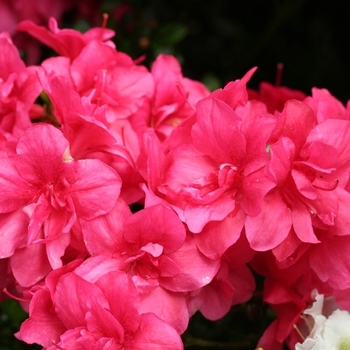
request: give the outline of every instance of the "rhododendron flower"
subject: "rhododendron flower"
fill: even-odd
[[[76,58],[84,47],[91,41],[96,39],[102,42],[106,41],[107,46],[108,45],[114,47],[113,41],[107,41],[108,39],[112,38],[115,34],[113,30],[104,28],[92,28],[84,33],[80,33],[79,31],[71,29],[59,29],[55,18],[50,17],[49,22],[49,30],[36,24],[30,20],[25,20],[17,25],[17,29],[23,31],[27,32],[54,50],[61,55],[72,59]]]
[[[144,195],[139,188],[139,183],[143,181],[136,168],[136,160],[140,152],[137,138],[134,132],[126,127],[124,123],[120,123],[121,135],[117,135],[108,125],[105,114],[106,112],[105,104],[101,107],[97,107],[86,97],[80,97],[78,93],[73,90],[66,77],[62,76],[57,76],[52,72],[48,75],[40,75],[40,80],[54,107],[54,116],[61,125],[61,129],[65,137],[70,142],[70,153],[74,159],[81,159],[92,158],[101,160],[115,169],[121,177],[123,183],[122,196],[128,203],[132,203],[140,199]]]
[[[52,126],[48,125],[37,125],[28,129],[18,142],[15,155],[0,159],[0,200],[1,226],[9,228],[1,231],[0,257],[11,257],[11,265],[15,276],[19,283],[28,286],[39,280],[48,270],[49,266],[56,268],[62,265],[61,258],[70,241],[70,230],[77,219],[82,218],[89,220],[108,212],[113,208],[119,195],[121,182],[117,173],[112,169],[98,160],[82,160],[74,161],[69,154],[69,144],[60,131]],[[29,269],[33,269],[33,274],[28,273],[28,269],[24,271],[20,264],[27,258],[33,259]],[[101,196],[104,200],[100,201]]]
[[[331,118],[342,119],[349,119],[350,115],[349,108],[345,108],[343,104],[337,99],[326,89],[312,88],[311,92],[312,92],[311,96],[307,96],[304,100],[304,103],[308,104],[313,110],[316,116],[318,123],[320,123],[327,119]]]
[[[301,242],[315,244],[320,242],[313,229],[313,225],[325,228],[340,225],[336,230],[342,232],[346,227],[342,227],[343,219],[336,223],[335,219],[339,210],[339,197],[344,196],[348,198],[347,194],[336,191],[337,186],[345,186],[348,180],[349,158],[350,150],[348,141],[350,122],[342,119],[328,119],[317,125],[315,116],[310,107],[303,103],[295,100],[289,100],[280,116],[282,122],[277,128],[280,138],[268,147],[272,158],[267,168],[275,174],[277,181],[277,186],[267,194],[263,201],[261,213],[255,217],[248,217],[245,226],[248,239],[255,250],[266,250],[278,247],[274,252],[278,260],[282,261],[292,255]],[[340,201],[345,207],[341,211],[348,207],[348,200]],[[297,239],[290,239],[286,240],[289,235],[296,235]],[[285,239],[286,245],[280,245]]]
[[[20,49],[25,51],[27,55],[26,61],[30,64],[37,64],[41,55],[38,43],[35,39],[28,36],[27,34],[16,31],[17,24],[23,20],[31,20],[37,24],[46,24],[49,18],[52,17],[59,19],[64,11],[72,6],[72,1],[64,0],[59,1],[43,0],[34,0],[30,1],[18,0],[2,0],[0,3],[0,32],[5,31],[10,33],[16,46]]]
[[[172,210],[160,204],[146,208],[132,215],[120,200],[118,205],[108,214],[91,221],[82,221],[83,233],[87,248],[94,255],[103,255],[113,257],[121,270],[127,272],[132,276],[137,275],[152,284],[160,285],[172,291],[182,292],[197,289],[209,283],[217,271],[218,262],[207,259],[197,249],[191,236],[186,236],[185,227]],[[124,225],[120,224],[124,219]]]
[[[65,269],[68,272],[58,274],[54,271],[48,278],[48,290],[44,288],[38,291],[42,298],[36,298],[35,292],[30,304],[30,318],[23,323],[20,332],[16,335],[21,339],[29,343],[39,343],[46,349],[54,350],[58,348],[70,350],[91,349],[104,349],[108,348],[123,349],[167,349],[172,350],[184,348],[177,332],[171,327],[152,313],[139,313],[137,309],[139,302],[138,293],[131,279],[128,275],[117,271],[108,273],[97,279],[95,283],[89,282],[78,275]]]
[[[104,256],[104,264],[125,272],[132,276],[135,284],[141,296],[142,311],[152,311],[165,320],[181,333],[187,328],[188,314],[184,292],[196,290],[210,283],[217,271],[220,262],[209,259],[199,252],[192,236],[186,236],[185,227],[172,210],[160,204],[146,208],[132,215],[126,205],[120,200],[115,208],[108,214],[89,221],[81,220],[84,238],[89,252],[95,256],[90,259],[90,269],[94,269],[101,264],[100,256]],[[161,305],[167,304],[167,311],[157,306],[161,299]],[[171,310],[176,310],[176,313],[182,314],[182,318],[176,318]]]
[[[154,83],[154,95],[149,99],[145,100],[144,110],[139,111],[131,117],[131,122],[141,139],[143,132],[149,128],[153,128],[161,141],[166,141],[175,128],[194,113],[196,103],[209,95],[209,90],[202,83],[183,77],[180,64],[174,56],[162,54],[156,58],[152,65],[151,72]]]
[[[284,104],[289,100],[295,99],[303,102],[307,95],[301,91],[293,89],[283,86],[276,86],[271,84],[267,82],[261,82],[259,86],[259,91],[257,92],[253,90],[248,89],[249,97],[250,100],[255,99],[261,101],[266,105],[267,109],[270,113],[274,113],[276,111],[280,112],[284,109]]]
[[[266,150],[266,143],[275,125],[274,117],[256,115],[250,120],[242,124],[241,119],[230,106],[218,99],[210,97],[202,100],[196,106],[196,120],[191,130],[193,145],[185,143],[177,146],[169,154],[166,160],[166,172],[158,189],[162,197],[172,204],[179,216],[188,226],[193,233],[199,233],[208,222],[222,220],[237,208],[242,209],[245,214],[255,216],[260,212],[262,200],[268,191],[275,186],[275,179],[264,170],[269,160]]]
[[[116,120],[126,118],[135,113],[143,104],[143,98],[149,99],[153,94],[154,84],[151,74],[146,67],[137,65],[126,53],[119,52],[97,40],[93,40],[86,43],[79,54],[71,60],[61,56],[49,58],[41,64],[48,73],[53,72],[57,74],[65,76],[69,81],[72,88],[82,96],[88,96],[93,103],[99,106],[106,105],[106,116],[108,123],[113,124]],[[99,55],[94,54],[99,51]]]
[[[250,261],[255,253],[249,246],[245,236],[243,234],[239,240],[228,249],[222,256],[219,270],[214,278],[210,283],[199,290],[190,293],[187,297],[190,311],[193,313],[198,310],[208,319],[213,320],[217,320],[223,317],[230,310],[233,305],[243,303],[250,299],[255,288],[255,281],[251,272],[245,264]]]
[[[26,67],[20,57],[17,49],[13,44],[8,35],[3,32],[0,36],[0,123],[0,129],[5,132],[17,138],[21,136],[25,129],[31,126],[30,117],[30,112],[35,100],[38,96],[41,90],[39,82],[36,75],[36,67]]]

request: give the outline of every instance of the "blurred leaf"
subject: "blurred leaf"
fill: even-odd
[[[8,350],[41,349],[42,347],[38,345],[29,345],[22,342],[16,339],[14,335],[19,329],[21,324],[28,316],[28,315],[21,307],[17,301],[13,300],[5,300],[0,305],[0,350]]]
[[[203,84],[205,84],[210,91],[213,91],[217,89],[222,87],[222,83],[218,77],[215,74],[211,73],[207,73],[202,77],[201,81],[202,79]]]
[[[178,23],[168,23],[159,28],[158,32],[155,38],[157,44],[160,45],[164,45],[169,46],[178,44],[180,41],[184,39],[188,32],[188,30],[186,26],[182,24]]]

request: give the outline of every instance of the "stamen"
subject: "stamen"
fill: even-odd
[[[94,92],[93,97],[96,101],[96,105],[99,106],[101,102],[103,93],[106,85],[106,79],[107,71],[106,69],[102,69],[97,72],[97,79],[95,92]]]
[[[133,61],[135,65],[137,65],[141,63],[146,59],[146,55],[141,55],[141,56],[137,58]]]
[[[281,86],[282,74],[284,66],[284,64],[282,63],[278,63],[276,69],[276,75],[275,86]]]
[[[327,188],[315,185],[314,183],[313,186],[313,187],[321,190],[328,191],[332,191],[336,189],[340,181],[338,178],[334,180],[334,185],[331,187]]]
[[[301,318],[303,319],[306,325],[310,331],[311,331],[313,327],[312,326],[310,322],[308,317],[303,314],[301,314],[300,317]]]
[[[101,26],[102,28],[106,29],[107,25],[107,23],[109,16],[107,13],[103,13],[103,18]]]
[[[60,350],[67,350],[63,348],[56,344],[56,341],[53,339],[51,339],[51,343]]]
[[[293,324],[293,327],[304,342],[305,338],[304,336],[299,329],[296,324]]]
[[[29,300],[18,297],[14,295],[10,292],[8,291],[6,287],[4,288],[3,289],[3,293],[4,293],[11,298],[20,302],[24,302],[28,303],[31,301]]]

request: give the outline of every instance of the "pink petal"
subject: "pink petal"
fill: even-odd
[[[153,314],[151,313],[147,313],[140,316],[140,326],[138,330],[134,335],[133,338],[124,342],[125,349],[130,350],[150,349],[155,350],[183,350],[183,345],[180,337],[176,330]]]
[[[5,214],[0,214],[0,259],[4,258],[9,257],[13,255],[16,249],[25,247],[27,243],[27,234],[28,220],[20,209],[11,213]]]
[[[293,204],[292,213],[292,217],[293,227],[297,236],[302,242],[311,243],[318,243],[320,242],[316,236],[313,229],[312,224],[310,212],[307,207],[297,200],[295,200]]]
[[[296,100],[287,101],[283,110],[281,114],[281,118],[284,122],[282,133],[282,135],[287,137],[291,139],[294,143],[296,148],[296,153],[298,153],[305,142],[307,137],[315,122],[315,116],[312,109],[306,104],[300,101]]]
[[[16,335],[17,338],[29,344],[37,343],[46,348],[52,345],[52,340],[58,342],[60,335],[65,332],[66,328],[62,323],[53,310],[53,306],[50,294],[47,290],[42,289],[35,292],[30,303],[29,318],[22,323],[20,330]]]
[[[111,338],[118,343],[122,343],[124,339],[124,331],[123,327],[114,316],[110,312],[104,308],[102,308],[97,298],[92,300],[89,306],[90,311],[88,311],[85,317],[86,323],[86,328],[96,340],[106,337],[107,338]]]
[[[86,314],[89,310],[89,299],[99,298],[101,307],[108,307],[108,304],[100,289],[96,286],[86,281],[74,273],[67,273],[60,278],[56,287],[53,299],[55,310],[58,316],[67,329],[72,329],[86,324],[85,317]]]
[[[117,252],[121,252],[121,248],[125,241],[123,235],[123,229],[125,220],[132,215],[130,209],[122,199],[119,198],[115,206],[108,214],[100,216],[91,220],[80,220],[82,228],[85,244],[91,255],[112,255]]]
[[[339,290],[350,288],[350,259],[349,255],[350,243],[350,236],[335,236],[334,238],[317,245],[310,251],[309,256],[310,265],[320,279],[328,284],[333,288]]]
[[[262,210],[260,214],[254,217],[247,217],[245,225],[246,235],[252,249],[259,251],[269,250],[275,247],[283,241],[288,236],[292,223],[291,211],[282,200],[281,195],[278,191],[273,191],[266,196],[262,206]]]
[[[83,218],[89,220],[101,215],[107,214],[115,205],[120,192],[121,184],[121,180],[118,174],[113,169],[97,159],[87,159],[85,160],[80,160],[74,163],[74,168],[76,177],[74,183],[70,185],[69,193],[73,200],[77,214]],[[103,202],[101,202],[101,198],[103,198]]]
[[[205,154],[216,160],[218,164],[227,163],[231,163],[237,166],[241,163],[241,161],[245,156],[246,142],[244,136],[238,129],[239,118],[229,106],[223,102],[214,98],[207,98],[200,101],[197,105],[197,120],[192,129],[192,134],[193,142],[196,148]]]
[[[141,301],[138,310],[140,314],[151,312],[170,325],[180,334],[181,334],[187,329],[189,320],[189,315],[185,297],[184,294],[171,292],[166,290],[161,287],[157,287],[148,293],[141,294]]]
[[[28,129],[18,142],[17,149],[17,153],[20,157],[15,165],[23,178],[30,183],[35,184],[46,184],[62,176],[64,170],[64,166],[62,160],[63,155],[68,146],[68,142],[64,137],[61,131],[50,125],[43,124],[35,125]]]
[[[212,221],[208,223],[200,233],[193,235],[197,246],[200,251],[209,258],[215,260],[219,259],[226,250],[228,248],[236,242],[240,236],[246,217],[241,209],[230,214],[224,219],[221,221]]]
[[[3,213],[11,212],[18,209],[25,204],[32,198],[33,194],[28,184],[21,176],[18,172],[16,166],[18,162],[17,157],[10,157],[6,158],[1,158],[0,161],[0,212]]]
[[[160,245],[164,248],[164,254],[175,251],[183,244],[186,234],[184,226],[174,211],[160,204],[145,209],[136,213],[128,218],[125,223],[124,234],[125,239],[130,243],[136,243],[140,248],[146,245],[150,242],[156,243]]]
[[[180,249],[175,252],[168,255],[177,265],[179,269],[179,273],[177,275],[170,277],[159,277],[159,282],[162,287],[171,291],[182,292],[191,291],[200,288],[209,283],[215,275],[219,267],[219,260],[211,260],[204,256],[198,249],[195,244],[193,237],[187,236],[185,243]]]
[[[244,212],[246,214],[250,216],[254,216],[259,214],[261,210],[261,206],[264,198],[269,191],[276,186],[276,181],[275,176],[267,172],[265,168],[262,168],[248,175],[243,177],[241,189],[243,195],[240,204],[241,208]]]
[[[233,303],[234,289],[231,285],[227,280],[219,280],[214,279],[209,285],[204,287],[201,292],[203,301],[199,309],[203,316],[208,319],[212,321],[218,320],[223,317],[228,313],[231,308]]]
[[[105,297],[109,302],[109,309],[113,315],[120,323],[122,325],[126,332],[135,332],[139,326],[139,316],[136,308],[139,306],[139,296],[132,280],[128,275],[119,271],[114,272],[111,272],[101,277],[96,284],[100,287],[103,292]]]
[[[20,285],[24,287],[29,287],[37,283],[46,276],[48,272],[52,269],[47,257],[45,244],[34,244],[25,248],[18,249],[11,258],[10,262],[13,274]]]

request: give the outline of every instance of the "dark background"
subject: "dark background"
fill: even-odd
[[[184,74],[194,79],[202,80],[222,86],[231,80],[238,79],[253,66],[258,66],[258,70],[253,77],[249,87],[257,88],[261,80],[275,82],[276,66],[279,62],[284,64],[282,85],[302,90],[310,95],[312,87],[326,88],[344,103],[350,98],[349,70],[350,54],[349,45],[350,23],[350,1],[296,0],[258,0],[242,1],[218,0],[212,1],[190,0],[185,1],[139,0],[123,2],[131,5],[132,10],[124,16],[117,26],[117,40],[121,49],[129,49],[123,42],[133,37],[133,44],[128,43],[131,55],[146,53],[150,62],[158,52],[166,51],[176,54],[182,61]],[[144,37],[148,39],[148,48],[143,49],[132,45],[145,43]],[[111,1],[104,4],[110,5],[117,2]]]

